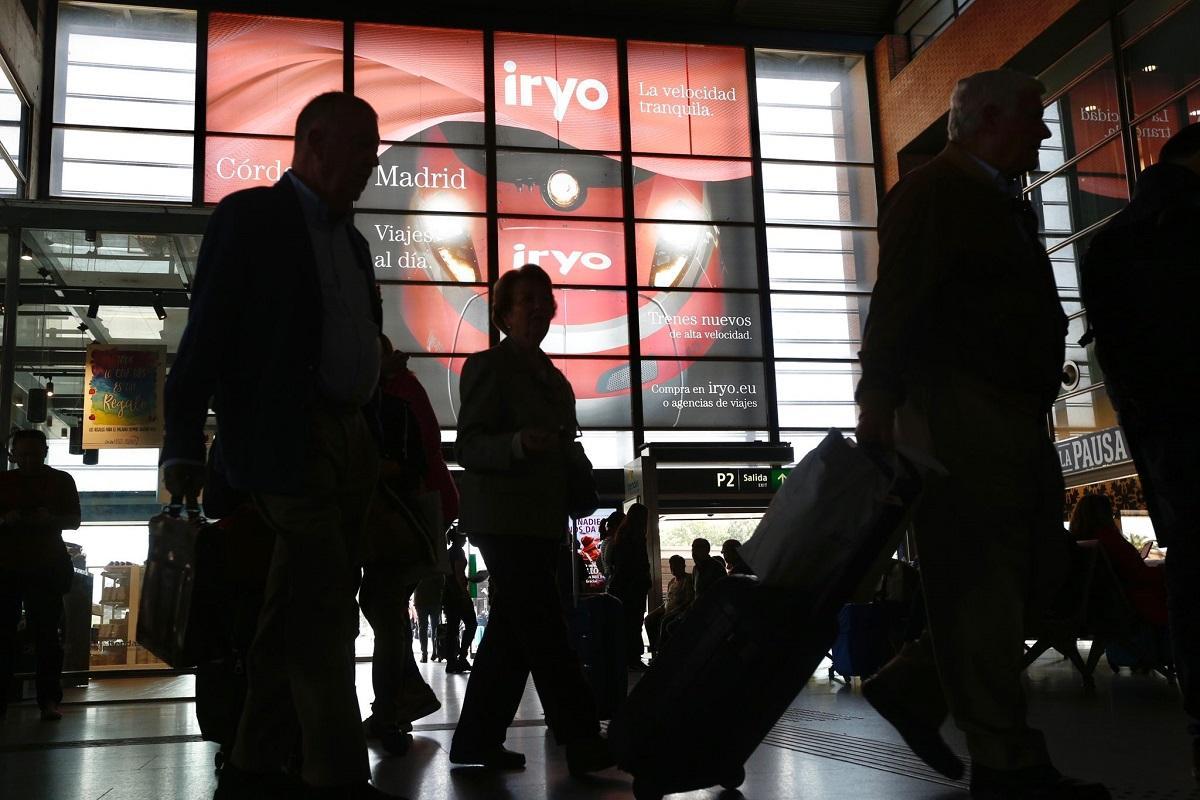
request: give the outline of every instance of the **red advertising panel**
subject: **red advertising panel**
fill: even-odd
[[[1116,133],[1121,128],[1115,73],[1109,63],[1073,86],[1063,98],[1064,113],[1070,116],[1070,141],[1064,142],[1065,158],[1071,158]],[[1082,192],[1106,197],[1123,199],[1127,197],[1127,182],[1124,176],[1124,155],[1119,147],[1103,148],[1087,158],[1087,169],[1079,171],[1079,187]]]
[[[427,129],[450,121],[482,123],[484,118],[483,35],[478,31],[409,27],[375,24],[358,24],[355,28],[354,79],[355,93],[369,102],[379,114],[381,138],[386,141],[427,141]],[[458,143],[483,144],[482,124],[449,126],[449,140]]]
[[[630,42],[628,46],[628,70],[632,150],[639,152],[749,157],[751,153],[745,52],[742,48],[638,42]]]
[[[575,149],[618,150],[620,146],[618,74],[615,40],[508,33],[496,33],[494,37],[495,96],[498,143],[503,145],[552,147],[561,144]]]
[[[275,183],[290,166],[293,150],[293,139],[270,139],[215,136],[209,136],[206,140],[204,203],[216,203],[232,192],[255,186],[266,186]]]
[[[501,274],[527,263],[533,263],[545,269],[555,284],[598,286],[625,286],[624,230],[621,222],[571,221],[501,218],[498,224],[498,230]]]
[[[343,88],[343,25],[339,22],[221,13],[213,13],[209,20],[206,120],[208,130],[217,132],[292,135],[297,112],[314,96]]]

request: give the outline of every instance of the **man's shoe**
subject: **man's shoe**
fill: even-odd
[[[422,663],[428,663],[428,657],[427,653],[422,653],[422,655],[420,661]]]
[[[526,759],[523,753],[507,749],[502,745],[478,750],[452,744],[449,756],[451,763],[458,765],[469,765],[498,770],[512,770],[525,769]]]
[[[446,672],[449,674],[464,674],[471,671],[471,665],[464,659],[455,659],[447,662]]]
[[[403,721],[414,721],[430,715],[441,709],[442,705],[434,692],[427,687],[416,699],[406,697],[404,702],[398,709],[398,716]]]
[[[397,756],[405,756],[412,744],[412,737],[395,723],[390,724],[377,722],[373,716],[369,716],[364,722],[364,731],[368,739],[376,739],[389,754]]]
[[[40,712],[40,719],[43,721],[58,721],[62,719],[63,715],[59,706],[57,703],[50,703],[41,707]]]
[[[862,686],[863,696],[878,713],[895,728],[911,751],[933,769],[950,779],[960,779],[964,773],[964,765],[961,759],[951,750],[942,737],[938,728],[911,713],[882,685],[874,680],[867,680]]]
[[[303,784],[281,772],[265,773],[250,772],[239,768],[231,762],[226,761],[221,769],[217,788],[212,800],[292,800],[302,795],[304,790]]]
[[[975,800],[1111,800],[1111,794],[1102,784],[1077,780],[1065,777],[1050,765],[1014,770],[998,770],[974,764],[970,785],[970,795]]]
[[[616,760],[606,739],[597,735],[583,740],[567,743],[566,748],[566,754],[569,772],[572,776],[579,777],[606,769],[615,765]]]

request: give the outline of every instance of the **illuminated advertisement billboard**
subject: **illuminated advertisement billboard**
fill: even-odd
[[[539,264],[554,280],[558,311],[543,347],[572,383],[583,428],[628,429],[635,401],[647,427],[763,429],[767,426],[763,303],[756,229],[747,57],[743,47],[629,41],[622,71],[616,39],[501,32],[491,33],[492,85],[485,80],[486,34],[478,31],[343,23],[213,13],[210,28],[204,200],[211,202],[246,186],[270,185],[289,167],[295,114],[308,97],[350,83],[379,112],[381,139],[379,165],[357,204],[354,223],[367,240],[385,306],[385,331],[398,348],[412,354],[444,424],[454,424],[458,403],[458,381],[465,356],[489,345],[489,287],[498,275],[527,263]],[[622,104],[627,102],[629,139],[622,141]],[[636,356],[641,387],[632,380]],[[341,52],[348,37],[354,52]]]

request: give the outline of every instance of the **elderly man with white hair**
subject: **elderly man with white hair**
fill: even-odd
[[[946,149],[902,180],[888,194],[880,213],[880,261],[861,353],[862,377],[857,389],[859,443],[885,448],[904,443],[933,455],[947,470],[930,478],[913,520],[928,615],[928,630],[863,686],[866,698],[899,732],[915,753],[944,775],[959,778],[964,766],[938,733],[948,711],[965,734],[972,763],[971,796],[990,800],[1110,797],[1104,786],[1066,779],[1052,767],[1042,734],[1028,725],[1021,681],[1025,613],[1034,584],[1033,565],[1050,532],[1062,530],[1063,481],[1045,420],[1060,385],[1066,325],[1048,257],[1037,235],[1037,220],[1020,193],[1019,175],[1037,167],[1040,142],[1051,135],[1042,120],[1042,83],[1021,73],[997,69],[960,80],[952,96]]]

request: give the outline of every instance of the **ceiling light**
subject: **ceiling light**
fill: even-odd
[[[161,299],[161,292],[154,292],[155,301],[152,307],[159,320],[165,320],[167,315]]]
[[[1190,117],[1191,116],[1200,117],[1200,109],[1196,109],[1198,110],[1193,110],[1189,112]]]
[[[47,381],[46,388],[47,397],[54,397],[54,384],[52,378]]]
[[[99,311],[99,303],[95,291],[89,290],[88,294],[89,300],[89,304],[86,315],[89,319],[93,319],[97,318]]]
[[[1158,67],[1154,64],[1147,64],[1142,69],[1143,72],[1150,73],[1156,71]]]
[[[22,249],[20,258],[24,261],[33,261],[33,254],[31,250],[28,245],[22,245]]]
[[[1086,112],[1093,112],[1098,110],[1098,107],[1095,105],[1088,105],[1082,109]]]

